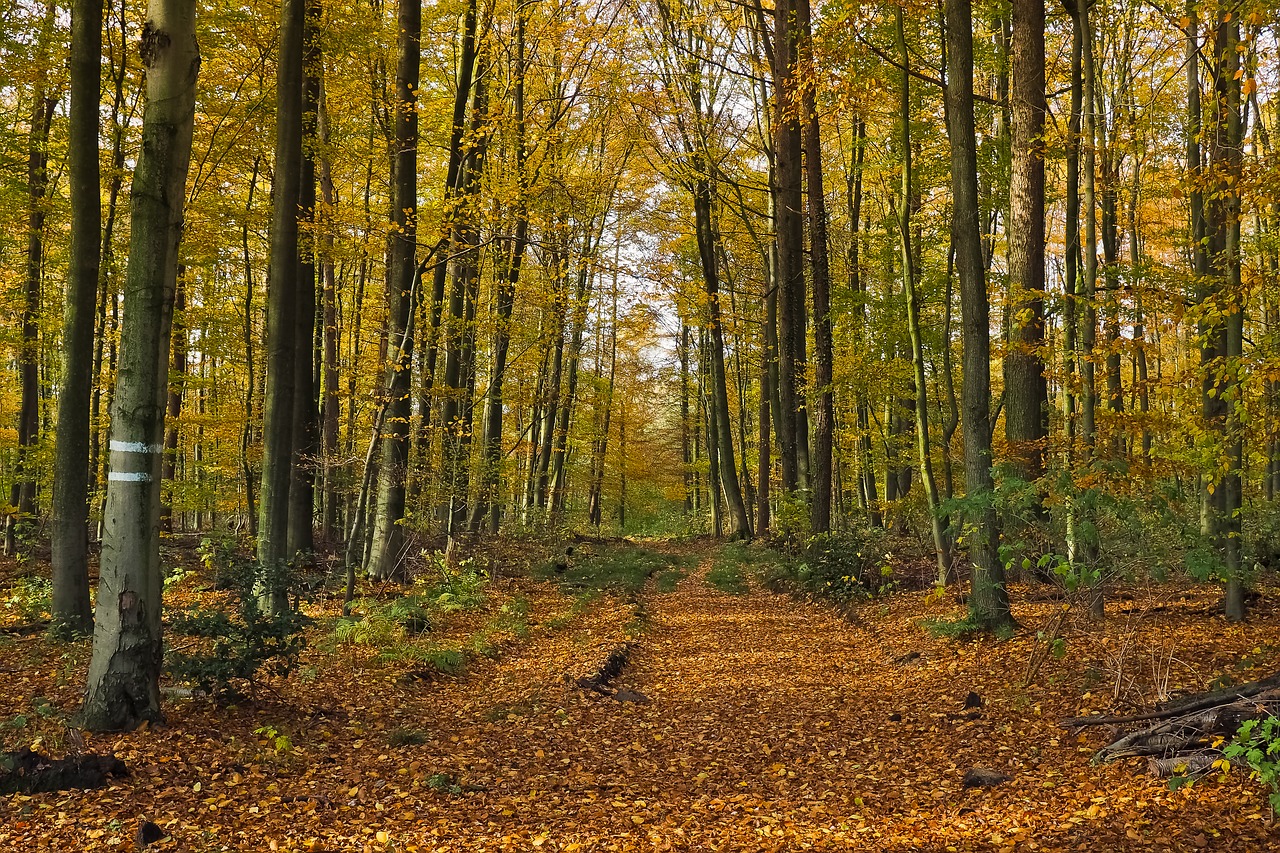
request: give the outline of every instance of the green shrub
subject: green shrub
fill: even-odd
[[[883,560],[879,539],[883,535],[880,531],[856,530],[809,536],[788,554],[764,553],[751,557],[763,585],[774,591],[796,592],[841,603],[887,594],[898,586],[890,565]]]
[[[16,579],[4,600],[5,609],[17,615],[22,621],[36,622],[47,617],[51,611],[52,589],[52,582],[48,579],[36,576],[29,576]]]
[[[1241,724],[1232,742],[1223,747],[1223,754],[1229,760],[1242,762],[1251,767],[1251,776],[1268,787],[1268,800],[1274,815],[1280,808],[1280,718],[1270,715],[1261,719],[1247,720]]]
[[[173,632],[204,641],[198,651],[173,650],[168,657],[168,669],[176,680],[199,686],[212,696],[229,700],[238,694],[236,683],[245,682],[252,689],[260,669],[283,678],[292,672],[305,645],[304,628],[312,622],[306,615],[290,610],[276,616],[264,610],[259,601],[260,589],[287,588],[292,572],[286,565],[264,570],[254,563],[238,561],[227,568],[231,591],[231,608],[227,610],[196,608],[175,614],[171,619]]]

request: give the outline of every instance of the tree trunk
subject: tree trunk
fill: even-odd
[[[67,635],[88,633],[92,627],[88,572],[88,501],[90,480],[95,478],[95,469],[89,465],[90,443],[90,411],[94,380],[94,331],[101,252],[101,195],[99,151],[103,9],[103,0],[75,0],[71,10],[71,98],[68,148],[71,203],[70,261],[65,299],[62,378],[58,404],[58,422],[54,482],[52,535],[53,593],[51,613],[57,632]]]
[[[811,256],[815,370],[814,377],[816,399],[814,408],[812,454],[809,463],[811,474],[811,528],[814,533],[828,532],[831,525],[832,467],[834,421],[832,324],[830,314],[830,282],[827,216],[822,165],[821,128],[816,106],[815,85],[805,85],[803,89],[804,131],[804,158],[806,174]],[[816,73],[813,64],[810,1],[794,0],[802,67],[806,76]]]
[[[915,267],[911,238],[911,210],[914,198],[912,184],[913,180],[910,85],[910,57],[906,45],[902,6],[895,6],[895,26],[899,59],[902,65],[899,114],[903,171],[899,213],[899,239],[915,389],[915,412],[918,460],[930,519],[938,570],[936,584],[944,587],[952,580],[951,549],[948,532],[949,520],[942,510],[935,479],[930,446],[929,408],[920,315],[920,295],[917,291]]]
[[[318,453],[318,417],[315,382],[315,331],[317,308],[317,268],[316,211],[317,183],[316,157],[321,68],[320,36],[321,16],[320,0],[305,0],[304,23],[302,110],[303,153],[300,176],[298,213],[300,220],[297,293],[295,320],[294,402],[291,427],[293,451],[290,486],[287,553],[292,557],[312,554],[314,547],[315,464]]]
[[[339,494],[337,483],[339,446],[339,384],[340,380],[339,343],[338,283],[335,274],[333,251],[334,247],[333,211],[336,203],[331,160],[328,151],[329,125],[322,69],[320,100],[317,111],[317,135],[321,146],[320,183],[324,213],[322,246],[323,290],[322,302],[323,330],[323,393],[321,411],[322,493],[322,534],[327,542],[337,539]]]
[[[1043,136],[1046,116],[1044,27],[1045,23],[1045,0],[1014,0],[1012,11],[1012,127],[1009,241],[1009,264],[1011,339],[1005,359],[1005,430],[1011,461],[1018,478],[1034,485],[1043,475],[1049,417],[1043,348],[1045,344],[1044,300],[1045,296],[1045,173]],[[1029,516],[1038,521],[1046,521],[1040,487],[1036,487]]]
[[[799,423],[805,417],[803,377],[803,362],[797,363],[796,353],[803,347],[804,325],[802,312],[796,308],[803,305],[805,288],[803,266],[802,134],[794,99],[797,85],[795,64],[799,34],[796,26],[794,0],[780,0],[775,3],[774,77],[774,169],[775,229],[777,250],[778,332],[779,388],[782,416],[778,437],[783,491],[790,493],[803,488]]]
[[[730,419],[724,358],[724,335],[719,302],[719,272],[716,260],[716,246],[719,240],[713,221],[710,179],[703,174],[705,164],[695,163],[694,170],[698,176],[693,187],[696,234],[705,290],[708,298],[707,345],[701,354],[709,359],[711,388],[708,403],[714,417],[714,429],[711,434],[718,451],[712,460],[717,463],[719,481],[723,486],[732,526],[729,536],[735,539],[750,538],[751,526],[738,475],[733,447],[732,426]],[[719,492],[713,492],[714,499]]]
[[[411,409],[410,386],[413,339],[411,331],[415,269],[417,211],[418,119],[417,93],[420,69],[421,0],[400,0],[398,23],[400,36],[395,95],[395,180],[392,207],[393,234],[390,247],[388,332],[390,339],[401,342],[394,352],[395,366],[389,370],[387,421],[382,443],[373,537],[365,572],[373,579],[384,580],[395,576],[401,568],[405,547],[403,522],[406,504],[406,483]]]
[[[170,325],[186,177],[190,158],[199,52],[195,37],[195,3],[190,0],[151,0],[141,42],[148,101],[143,122],[143,139],[131,193],[131,243],[126,284],[118,386],[114,395],[111,428],[111,467],[104,515],[106,520],[93,647],[79,723],[94,731],[132,729],[142,722],[160,720],[159,679],[162,657],[161,616],[162,576],[159,551],[160,469]]]
[[[972,528],[967,537],[972,565],[972,593],[969,600],[970,618],[985,628],[1000,628],[1013,623],[998,550],[1000,533],[993,492],[990,411],[990,324],[979,220],[973,98],[973,44],[970,0],[945,0],[948,85],[946,91],[948,134],[950,143],[953,208],[952,237],[960,283],[962,314],[963,367],[962,408],[964,434],[967,499],[973,506],[969,521]]]
[[[474,327],[479,271],[478,195],[485,162],[488,132],[485,126],[488,119],[487,85],[483,58],[477,58],[471,121],[466,153],[460,171],[455,223],[451,243],[457,254],[451,263],[451,290],[449,300],[449,319],[444,331],[446,356],[441,424],[444,436],[442,447],[442,487],[440,513],[452,535],[461,532],[466,525],[470,477],[470,429],[473,407],[469,380],[474,368]]]
[[[267,288],[266,383],[264,406],[263,451],[259,511],[258,559],[266,576],[294,556],[288,552],[289,495],[293,457],[293,414],[295,391],[296,332],[294,318],[298,289],[299,204],[302,163],[302,115],[304,0],[283,0],[281,9],[280,56],[277,71],[277,118],[270,259]],[[288,608],[287,591],[264,584],[262,592],[264,607],[275,613]]]
[[[50,126],[57,99],[49,89],[49,56],[55,12],[54,4],[47,1],[36,50],[37,78],[34,83],[29,121],[27,171],[27,239],[21,320],[21,341],[18,370],[21,401],[18,420],[15,474],[6,526],[4,548],[6,554],[13,555],[32,544],[27,541],[35,527],[37,479],[35,454],[40,436],[40,381],[39,321],[45,248],[45,220],[50,179],[48,170]]]
[[[174,530],[172,515],[172,491],[176,476],[180,435],[178,425],[183,403],[189,354],[189,340],[185,320],[186,303],[185,268],[179,263],[176,281],[171,328],[171,362],[168,379],[166,426],[164,437],[164,458],[162,463],[161,512],[161,529],[171,534]]]

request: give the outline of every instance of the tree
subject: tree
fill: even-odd
[[[417,94],[420,59],[421,5],[419,0],[401,0],[398,14],[399,36],[395,94],[395,177],[392,213],[393,232],[389,241],[388,302],[388,335],[397,341],[396,362],[389,373],[387,430],[382,440],[379,485],[373,539],[366,570],[371,577],[384,580],[398,571],[403,558],[404,536],[405,489],[411,404],[410,385],[413,338],[410,324],[414,309],[415,258],[417,246],[417,171],[418,137]]]
[[[302,164],[304,0],[282,0],[276,87],[277,113],[270,252],[267,288],[267,353],[263,432],[263,458],[259,501],[258,560],[265,567],[275,567],[293,558],[288,551],[289,498],[293,457],[293,414],[295,402],[295,361],[298,347],[294,312],[298,291],[299,206]],[[263,588],[262,593],[272,612],[280,612],[288,607],[286,590]]]
[[[71,255],[64,314],[63,371],[58,407],[58,438],[56,448],[52,542],[53,586],[52,616],[62,631],[75,634],[90,632],[92,625],[88,570],[88,489],[95,472],[89,465],[90,409],[93,389],[94,331],[100,263],[101,203],[98,130],[100,122],[103,0],[77,0],[73,3],[70,65],[71,89],[68,165],[72,198]]]
[[[1009,240],[1009,286],[1011,297],[1011,331],[1009,349],[1004,361],[1005,397],[1005,433],[1015,474],[1023,481],[1034,484],[1044,473],[1045,444],[1049,433],[1049,413],[1043,352],[1045,341],[1045,163],[1045,9],[1044,0],[1015,0],[1012,9],[1012,133]],[[1038,486],[1030,515],[1039,521],[1045,516]]]
[[[146,72],[147,105],[143,117],[143,141],[131,192],[131,234],[119,368],[110,436],[111,464],[104,514],[105,528],[92,653],[80,722],[91,730],[128,730],[143,722],[161,720],[159,682],[162,653],[161,618],[162,576],[159,551],[160,478],[171,315],[194,118],[196,80],[200,64],[193,0],[151,0],[139,49]]]
[[[1003,567],[998,554],[1000,531],[993,492],[990,410],[990,323],[979,219],[973,97],[973,40],[971,0],[949,0],[945,3],[947,32],[947,123],[951,157],[952,235],[961,295],[963,358],[962,409],[969,530],[966,536],[973,569],[969,610],[972,621],[993,630],[1012,623]]]
[[[27,163],[26,242],[19,365],[21,401],[18,415],[16,477],[12,487],[5,531],[4,552],[11,555],[27,545],[26,540],[35,523],[37,487],[35,452],[39,441],[40,399],[39,317],[45,253],[46,198],[50,185],[48,144],[52,119],[57,100],[51,87],[49,56],[56,10],[53,2],[46,2],[36,46],[36,71],[29,116],[26,158]]]

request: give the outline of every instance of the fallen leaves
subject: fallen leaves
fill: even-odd
[[[126,849],[143,814],[183,845],[211,851],[333,851],[666,850],[1029,850],[1264,849],[1271,830],[1253,788],[1242,779],[1172,793],[1134,767],[1089,765],[1099,738],[1064,737],[1056,722],[1082,705],[1110,711],[1105,684],[1086,685],[1108,649],[1124,643],[1134,625],[1118,617],[1091,628],[1104,636],[1044,665],[1040,685],[1017,689],[1034,640],[948,642],[929,639],[915,623],[925,594],[902,593],[867,607],[855,625],[825,607],[759,591],[730,596],[703,583],[713,555],[704,549],[701,566],[667,593],[643,595],[647,623],[616,683],[651,700],[626,703],[564,683],[563,674],[585,672],[625,637],[636,611],[626,598],[604,595],[583,607],[549,584],[507,579],[489,592],[494,611],[518,595],[529,601],[528,636],[509,639],[495,658],[477,658],[466,676],[403,686],[372,650],[326,656],[313,645],[307,661],[316,677],[272,683],[255,700],[226,710],[193,700],[168,704],[169,725],[146,732],[92,737],[91,749],[123,756],[137,771],[134,778],[100,791],[0,799],[0,842],[18,850]],[[1203,662],[1205,680],[1248,653],[1280,646],[1278,631],[1265,620],[1224,636],[1204,616],[1170,614],[1139,626],[1140,631],[1179,632],[1186,658]],[[75,708],[80,672],[68,677],[49,664],[62,651],[41,637],[16,638],[13,659],[36,663],[0,695],[0,720],[29,710],[34,696],[65,710]],[[1015,779],[995,788],[963,789],[960,778],[975,766]],[[460,641],[489,616],[478,612],[436,627]],[[288,733],[294,749],[282,755],[254,732],[266,726]],[[980,718],[956,716],[971,691],[982,698]],[[1019,611],[1027,625],[1052,614],[1052,602]],[[57,744],[53,727],[31,733]],[[915,651],[910,667],[891,663]]]

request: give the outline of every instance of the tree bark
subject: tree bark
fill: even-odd
[[[68,149],[71,201],[70,261],[65,299],[62,378],[58,404],[58,435],[55,460],[52,537],[53,593],[51,614],[57,631],[69,635],[88,633],[92,626],[88,571],[88,502],[90,483],[96,472],[90,465],[90,411],[94,380],[94,331],[101,253],[101,191],[99,157],[103,0],[74,0],[71,11],[71,96]]]
[[[37,77],[34,82],[29,120],[27,170],[26,250],[18,373],[21,399],[17,427],[17,456],[10,503],[12,507],[6,521],[4,548],[5,554],[14,555],[31,544],[28,540],[35,527],[37,480],[35,454],[40,436],[40,382],[39,321],[45,250],[45,220],[50,179],[48,167],[50,126],[57,101],[50,89],[50,46],[55,18],[55,5],[47,1],[36,48]]]
[[[199,52],[195,36],[194,0],[150,0],[141,46],[148,100],[143,122],[143,138],[131,193],[131,239],[120,355],[120,377],[114,397],[111,431],[111,467],[104,515],[106,520],[92,653],[80,723],[94,731],[132,729],[142,722],[160,720],[159,677],[162,660],[161,609],[162,576],[159,551],[160,469],[170,325],[187,172],[190,158]]]
[[[914,399],[918,458],[934,544],[938,570],[936,580],[937,586],[945,586],[952,580],[951,549],[948,530],[949,520],[942,510],[935,479],[930,444],[929,409],[920,308],[921,297],[917,290],[915,266],[911,236],[911,209],[914,200],[911,126],[910,57],[906,44],[902,7],[895,6],[895,28],[899,58],[902,64],[899,113],[903,171],[899,213],[899,239],[915,389]]]
[[[390,238],[388,338],[401,342],[393,354],[397,362],[388,372],[388,408],[382,441],[377,500],[372,542],[365,572],[372,578],[382,580],[395,576],[401,568],[405,547],[403,522],[406,505],[406,485],[411,407],[410,386],[413,339],[411,328],[417,242],[418,90],[420,67],[421,0],[401,0],[398,11],[399,41],[395,93],[395,180],[392,205],[393,234]]]
[[[277,116],[270,255],[267,286],[266,385],[264,405],[263,452],[259,506],[258,559],[267,574],[293,557],[288,550],[289,495],[293,457],[293,412],[295,401],[295,364],[297,348],[294,314],[298,290],[299,205],[302,163],[302,103],[305,0],[282,0],[279,60],[277,70]],[[265,583],[261,591],[264,607],[275,613],[288,608],[287,591]]]
[[[973,42],[971,0],[945,0],[948,85],[946,91],[948,133],[950,146],[953,207],[952,236],[961,290],[963,358],[962,416],[964,433],[967,500],[973,505],[969,521],[971,529],[967,536],[972,567],[972,593],[969,600],[970,618],[977,624],[993,630],[1013,623],[998,550],[1000,533],[993,492],[990,411],[990,323],[979,219],[973,97]]]
[[[803,86],[804,132],[803,148],[806,175],[811,257],[815,372],[812,454],[809,463],[812,478],[811,489],[810,523],[813,533],[827,532],[831,527],[832,471],[834,427],[833,364],[834,357],[830,309],[830,281],[827,215],[822,165],[821,128],[816,106],[815,82]],[[810,0],[794,0],[802,66],[807,77],[816,75],[813,56]]]
[[[1043,475],[1049,418],[1043,349],[1045,342],[1045,171],[1043,138],[1046,117],[1044,28],[1045,24],[1045,0],[1014,0],[1012,8],[1012,129],[1009,239],[1009,280],[1011,299],[1011,341],[1005,360],[1005,432],[1011,460],[1018,478],[1034,485]],[[1039,521],[1045,520],[1040,487],[1036,487],[1029,517]]]

